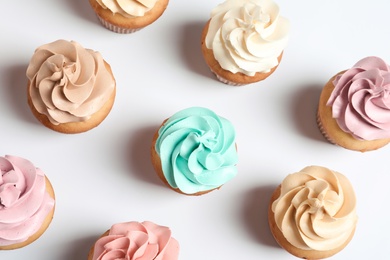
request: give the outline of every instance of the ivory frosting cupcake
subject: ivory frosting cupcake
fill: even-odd
[[[227,84],[239,86],[256,82],[263,80],[272,74],[276,69],[281,61],[284,50],[287,45],[290,26],[289,20],[279,15],[279,7],[273,0],[226,0],[215,8],[211,13],[210,18],[203,30],[201,38],[201,46],[204,59],[211,70],[217,77],[221,81]]]
[[[321,132],[331,142],[347,149],[364,152],[379,149],[390,142],[390,67],[383,60],[378,57],[371,56],[362,59],[355,64],[352,68],[338,73],[330,79],[324,87],[321,94],[318,107],[317,122]]]
[[[90,250],[88,257],[88,260],[97,260],[104,259],[108,260],[121,259],[141,259],[150,260],[154,259],[163,260],[178,260],[179,250],[180,250],[178,241],[172,237],[170,228],[165,226],[161,226],[149,221],[141,222],[131,221],[133,222],[128,222],[115,224],[101,236]]]
[[[55,196],[53,188],[50,182],[41,169],[37,168],[29,161],[19,157],[6,155],[0,158],[0,246],[0,250],[8,250],[21,248],[30,244],[36,240],[46,231],[52,220],[55,208]]]
[[[192,107],[179,111],[166,120],[165,120],[155,134],[152,142],[151,153],[152,163],[156,172],[162,181],[169,187],[177,192],[188,195],[201,195],[219,188],[234,177],[237,173],[236,165],[238,160],[235,137],[235,131],[233,126],[230,121],[217,115],[212,111],[208,109],[200,107]]]
[[[164,12],[170,0],[89,0],[90,4],[94,10],[101,23],[108,29],[117,33],[132,33],[141,29],[155,22]]]
[[[307,259],[321,259],[329,257],[341,251],[350,241],[354,234],[357,222],[356,207],[356,197],[352,186],[348,179],[342,174],[320,166],[309,166],[298,172],[288,175],[274,192],[270,201],[268,213],[268,218],[271,231],[280,246],[296,257]]]
[[[116,90],[116,83],[110,65],[104,60],[99,52],[84,48],[79,44],[74,41],[58,40],[41,46],[36,49],[29,63],[26,74],[28,79],[28,103],[35,117],[44,125],[53,130],[64,133],[79,133],[87,131],[97,126],[107,117],[114,103]]]

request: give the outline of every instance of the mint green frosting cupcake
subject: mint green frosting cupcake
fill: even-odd
[[[235,138],[235,130],[233,126],[227,119],[220,117],[210,110],[202,107],[192,107],[178,112],[165,121],[158,131],[158,136],[154,148],[160,159],[162,172],[167,183],[174,189],[182,193],[188,194],[199,195],[212,190],[218,188],[234,177],[237,173],[236,165],[238,160]]]

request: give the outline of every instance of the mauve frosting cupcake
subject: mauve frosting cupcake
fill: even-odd
[[[352,68],[338,73],[329,80],[322,91],[319,102],[317,120],[320,130],[330,142],[351,150],[364,151],[376,150],[390,142],[390,68],[388,64],[378,57],[366,57],[355,64]]]

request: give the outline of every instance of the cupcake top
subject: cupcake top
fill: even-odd
[[[30,61],[26,74],[29,81],[28,92],[31,98],[32,104],[39,113],[46,115],[52,124],[57,125],[63,123],[80,122],[88,120],[93,114],[100,110],[111,96],[115,88],[115,80],[112,75],[109,66],[105,62],[99,52],[84,48],[79,44],[73,41],[59,40],[43,45],[36,49]]]
[[[337,75],[333,82],[335,87],[327,103],[327,105],[332,107],[332,115],[341,129],[345,132],[350,134],[355,138],[359,140],[375,140],[379,139],[390,138],[390,67],[383,60],[378,57],[366,57],[359,61],[351,68]]]
[[[104,8],[105,9],[109,9],[112,13],[117,14],[119,14],[125,17],[131,18],[144,16],[146,12],[147,12],[153,8],[158,0],[96,0],[98,4]]]
[[[193,194],[214,189],[219,187],[234,177],[237,173],[236,165],[238,160],[235,142],[235,131],[233,125],[226,119],[220,117],[210,110],[205,108],[197,107],[191,107],[178,112],[169,118],[161,127],[158,132],[158,137],[155,145],[155,149],[161,160],[162,171],[167,181],[172,188],[177,189],[187,194]]]
[[[278,199],[272,203],[272,208],[277,226],[289,243],[298,248],[305,250],[310,250],[325,251],[337,248],[348,240],[353,233],[357,222],[355,193],[349,181],[344,175],[326,168],[318,166],[309,166],[298,172],[288,175],[281,184],[281,193]]]
[[[19,157],[11,156],[0,157],[0,168],[1,172],[0,177],[0,246],[6,246],[26,241],[28,238],[39,230],[49,212],[53,209],[55,202],[46,191],[46,181],[44,173],[40,169],[35,167],[30,161]]]
[[[289,22],[286,18],[279,16],[279,7],[273,0],[227,0],[216,7],[211,13],[211,17],[208,30],[205,41],[206,47],[213,50],[215,58],[223,69],[227,70],[233,73],[239,72],[247,75],[252,76],[259,72],[266,73],[279,64],[278,59],[287,45],[290,26]]]
[[[179,242],[171,236],[171,230],[167,227],[158,225],[148,221],[142,222],[143,223],[132,221],[134,222],[119,223],[112,226],[108,233],[104,235],[95,243],[92,260],[137,259],[151,260],[155,259],[162,260],[177,260],[179,253]]]

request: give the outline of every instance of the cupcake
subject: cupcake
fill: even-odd
[[[307,259],[321,259],[329,257],[341,251],[350,241],[354,234],[357,222],[356,209],[356,201],[355,194],[350,182],[344,175],[326,168],[318,166],[309,166],[298,172],[288,175],[273,193],[268,210],[268,215],[269,225],[272,233],[279,245],[293,255],[300,258]]]
[[[235,131],[232,124],[228,120],[217,115],[212,111],[208,109],[199,107],[191,107],[178,112],[163,122],[155,134],[152,143],[151,152],[152,164],[157,174],[164,183],[170,188],[177,192],[187,195],[201,195],[219,188],[234,177],[237,173],[236,165],[238,160],[235,139]]]
[[[201,46],[203,55],[206,62],[209,67],[219,80],[226,84],[238,86],[257,82],[265,79],[275,71],[281,61],[284,50],[287,45],[290,26],[289,21],[285,18],[279,15],[279,7],[273,0],[228,0],[218,5],[211,13],[209,20],[204,27],[201,38]]]
[[[317,122],[320,130],[329,142],[336,144],[347,149],[362,152],[374,150],[381,148],[390,142],[390,67],[381,59],[377,57],[366,57],[355,64],[352,68],[338,73],[331,78],[324,87],[320,96],[317,115]]]
[[[73,41],[59,40],[41,46],[36,49],[29,63],[26,74],[28,79],[28,103],[34,116],[44,125],[53,130],[63,133],[71,134],[85,132],[99,125],[106,117],[109,113],[114,103],[116,90],[116,83],[109,64],[104,60],[99,52],[84,48],[79,44]]]
[[[41,169],[37,168],[29,161],[19,157],[6,155],[0,158],[0,246],[0,250],[8,250],[21,248],[30,244],[36,240],[46,231],[52,220],[55,208],[55,197],[53,188],[50,182]]]
[[[147,221],[141,223],[133,221],[129,222],[115,224],[100,237],[89,251],[88,260],[113,259],[141,259],[150,260],[154,259],[165,260],[177,260],[179,253],[179,244],[177,240],[171,236],[171,230],[167,227],[158,225],[154,223]]]
[[[164,12],[168,4],[169,0],[89,0],[90,4],[92,7],[101,23],[108,29],[117,33],[132,33],[141,29],[155,22]]]

